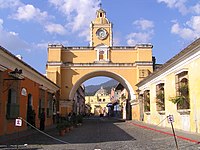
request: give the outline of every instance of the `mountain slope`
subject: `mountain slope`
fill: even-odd
[[[85,95],[88,95],[86,96],[90,95],[90,96],[95,94],[97,90],[98,90],[102,87],[108,91],[110,94],[110,91],[112,87],[116,87],[116,86],[118,83],[116,80],[112,79],[104,83],[97,85],[90,85],[85,87]]]

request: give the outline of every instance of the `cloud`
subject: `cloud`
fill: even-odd
[[[41,12],[40,9],[36,8],[32,5],[29,4],[27,5],[22,6],[17,9],[17,13],[12,16],[15,19],[20,21],[23,20],[29,21],[32,20],[40,21],[39,22],[43,20],[46,20],[48,16],[47,12],[43,11],[45,12]]]
[[[63,35],[67,32],[66,31],[65,27],[60,24],[56,24],[48,20],[54,17],[51,16],[49,15],[48,14],[46,11],[42,11],[38,8],[37,8],[32,5],[28,4],[29,5],[25,5],[18,7],[19,8],[15,11],[17,12],[10,17],[19,21],[25,20],[26,21],[33,21],[37,22],[43,26],[45,30],[46,31],[50,33],[50,34],[54,33],[56,34]]]
[[[175,8],[178,9],[179,12],[184,15],[188,13],[189,12],[189,8],[186,7],[186,2],[189,0],[157,0],[158,3],[164,3],[168,6],[167,7],[171,8]]]
[[[190,6],[190,4],[186,2],[189,2],[189,0],[157,0],[158,3],[164,3],[168,6],[167,7],[171,8],[178,9],[179,12],[183,15],[185,15],[189,13],[200,14],[200,2],[198,2],[195,4]]]
[[[200,3],[198,3],[190,8],[191,12],[195,13],[196,14],[200,14]]]
[[[186,23],[191,29],[192,27],[192,30],[199,34],[200,32],[200,16],[192,16],[189,22],[188,20]]]
[[[69,45],[69,42],[66,40],[62,41],[64,40],[60,41],[56,40],[57,41],[49,41],[47,42],[43,41],[39,43],[35,44],[32,44],[37,46],[35,47],[41,49],[46,50],[47,49],[49,44],[58,44]]]
[[[200,3],[198,2],[194,4],[190,5],[189,3],[186,3],[190,1],[188,0],[158,0],[156,1],[160,3],[164,3],[170,8],[174,8],[178,9],[181,14],[185,15],[191,13],[196,14],[193,16],[191,16],[189,21],[187,21],[181,25],[176,21],[177,22],[173,22],[173,24],[171,28],[171,33],[180,36],[182,39],[187,40],[193,40],[199,37],[200,37],[200,15],[199,17],[200,11]],[[187,4],[187,8],[186,6]]]
[[[121,43],[120,38],[116,37],[114,37],[113,40],[113,45],[116,46],[116,45],[120,45],[120,41]]]
[[[7,49],[12,50],[29,50],[29,46],[30,47],[27,42],[26,42],[19,38],[18,33],[10,31],[10,32],[5,31],[3,27],[3,21],[4,20],[0,19],[0,35],[4,35],[2,36],[0,36],[0,45],[1,45]]]
[[[63,35],[66,33],[66,29],[60,24],[56,24],[53,23],[49,24],[45,26],[45,30],[50,33],[54,33],[58,34]]]
[[[19,6],[23,4],[19,1],[21,0],[0,0],[0,8],[14,8]]]
[[[152,29],[154,27],[154,23],[152,21],[144,19],[139,19],[141,20],[137,20],[132,23],[137,26],[138,26],[139,29],[144,30]]]
[[[67,21],[66,26],[68,31],[77,32],[79,37],[86,37],[87,41],[89,41],[89,25],[92,19],[93,20],[95,17],[95,13],[99,6],[100,1],[98,0],[94,0],[90,1],[86,0],[64,0],[49,0],[49,3],[53,5],[57,9],[66,17]]]
[[[149,20],[144,19],[140,19],[133,22],[133,23],[139,31],[137,32],[133,32],[129,34],[126,37],[128,46],[129,45],[134,45],[140,43],[150,43],[151,38],[152,39],[154,32],[154,22]]]
[[[90,1],[86,0],[49,0],[48,2],[60,12],[62,16],[64,16],[67,22],[63,25],[54,23],[51,19],[54,17],[50,16],[46,11],[42,11],[38,8],[33,6],[34,5],[22,3],[20,0],[8,0],[4,3],[5,0],[0,0],[0,8],[15,8],[11,10],[14,12],[11,16],[11,18],[20,21],[33,21],[37,22],[44,27],[45,31],[49,32],[51,34],[53,33],[63,35],[70,32],[74,33],[77,33],[79,37],[86,37],[86,40],[89,41],[89,34],[90,36],[89,29],[89,25],[91,21],[95,18],[95,13],[99,6],[100,1],[98,0],[94,0]]]
[[[185,27],[182,27],[178,24],[180,23],[174,23],[171,29],[171,33],[175,34],[179,36],[185,40],[192,40],[197,38],[200,37],[200,16],[192,16],[190,20],[186,22]]]
[[[150,41],[152,37],[153,33],[151,32],[147,33],[143,33],[140,32],[136,33],[132,33],[127,36],[127,44],[130,45],[135,45],[139,43],[150,43]]]
[[[3,28],[3,21],[4,20],[0,19],[0,30],[4,29]]]

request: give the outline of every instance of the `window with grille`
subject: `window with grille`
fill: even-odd
[[[147,90],[145,91],[144,92],[144,111],[146,112],[150,112],[150,92],[151,91]]]
[[[188,78],[188,71],[184,71],[176,75],[176,95],[177,109],[190,109],[190,104],[189,93]]]
[[[156,102],[157,110],[160,111],[164,111],[165,109],[165,100],[164,87],[164,83],[159,83],[161,84],[157,84],[156,87]]]

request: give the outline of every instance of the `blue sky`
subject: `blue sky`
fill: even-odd
[[[66,46],[88,46],[89,42],[89,27],[90,23],[95,17],[96,10],[99,9],[99,4],[102,3],[102,7],[107,13],[107,17],[113,24],[114,45],[119,45],[124,46],[128,45],[133,46],[138,43],[151,43],[153,46],[153,55],[156,57],[157,63],[164,63],[193,41],[200,36],[200,0],[44,0],[40,1],[36,0],[0,0],[0,45],[4,47],[11,52],[16,55],[18,54],[22,56],[24,61],[43,74],[45,73],[45,67],[47,59],[47,50],[48,44],[55,44],[60,43]]]

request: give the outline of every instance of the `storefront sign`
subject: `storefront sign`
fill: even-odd
[[[16,119],[15,122],[15,126],[21,127],[22,125],[22,120],[20,119]]]

